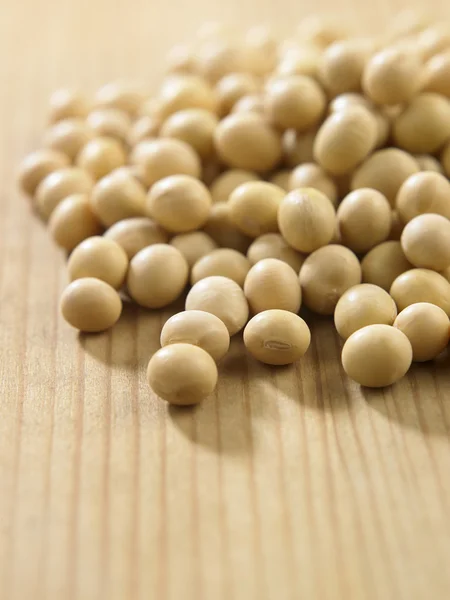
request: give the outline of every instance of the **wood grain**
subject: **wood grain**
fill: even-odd
[[[40,144],[49,92],[61,84],[79,85],[91,90],[110,79],[132,75],[153,83],[160,77],[163,53],[177,41],[190,38],[199,22],[209,18],[241,23],[268,22],[287,30],[306,13],[298,1],[234,0],[214,5],[203,0],[158,3],[148,0],[40,0],[3,1],[0,8],[0,231],[0,598],[7,600],[360,600],[446,600],[450,595],[450,450],[450,359],[446,357],[435,365],[415,366],[407,378],[386,391],[364,391],[345,377],[337,357],[341,347],[328,321],[317,320],[312,323],[313,345],[306,358],[294,367],[272,370],[247,358],[238,340],[221,367],[221,380],[215,396],[194,410],[171,409],[151,396],[144,378],[145,365],[156,346],[162,322],[167,316],[128,308],[114,331],[93,337],[78,336],[59,318],[58,297],[66,282],[63,259],[16,189],[15,170],[20,158]],[[333,9],[366,28],[378,26],[403,3],[344,1],[338,5],[322,0],[313,5],[318,10]],[[422,4],[449,16],[443,1]]]

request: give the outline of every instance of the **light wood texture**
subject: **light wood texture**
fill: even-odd
[[[58,298],[66,282],[63,258],[16,189],[14,174],[20,158],[39,145],[44,126],[47,97],[56,86],[70,84],[91,89],[117,76],[135,76],[155,83],[160,75],[162,55],[174,42],[191,37],[197,25],[205,19],[235,20],[242,24],[273,22],[286,30],[304,14],[301,2],[286,1],[231,0],[221,3],[138,0],[20,0],[5,0],[0,7],[0,192],[0,599],[15,600],[446,600],[450,595],[450,448],[450,359],[431,365],[415,366],[407,378],[386,391],[364,391],[345,377],[338,359],[340,346],[328,320],[318,320],[312,326],[313,344],[305,359],[292,368],[268,369],[248,358],[237,341],[221,367],[221,381],[215,396],[194,410],[172,410],[151,396],[143,375],[150,355],[157,347],[163,315],[128,309],[110,334],[78,337],[59,317]],[[407,3],[319,0],[313,9],[332,9],[366,28],[380,24],[391,12]],[[445,14],[444,2],[434,2],[438,14]]]

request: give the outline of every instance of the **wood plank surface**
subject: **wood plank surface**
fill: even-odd
[[[190,39],[202,20],[219,19],[244,25],[269,22],[287,32],[310,10],[337,12],[366,31],[378,26],[406,2],[317,1],[311,7],[292,0],[230,0],[226,2],[131,0],[2,0],[0,14],[0,599],[11,600],[447,600],[450,596],[450,357],[434,365],[414,366],[406,379],[385,391],[365,391],[345,377],[338,359],[341,346],[328,320],[315,320],[312,325],[313,347],[297,366],[274,370],[248,359],[239,340],[233,341],[231,352],[221,366],[221,379],[215,396],[194,410],[171,409],[151,395],[145,381],[145,367],[158,342],[163,315],[128,308],[112,332],[92,337],[78,336],[60,318],[57,301],[66,281],[63,258],[16,189],[15,174],[20,158],[40,144],[50,91],[60,85],[78,85],[91,91],[106,81],[127,75],[155,84],[161,75],[163,54],[177,41]],[[450,17],[444,1],[433,0],[421,6]]]

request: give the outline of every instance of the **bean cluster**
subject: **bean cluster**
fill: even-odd
[[[321,16],[304,19],[291,39],[278,39],[267,27],[254,27],[241,36],[216,23],[203,26],[191,44],[177,46],[169,53],[165,78],[153,93],[130,82],[114,82],[101,87],[93,97],[65,88],[54,93],[50,99],[49,124],[40,149],[27,156],[20,169],[20,184],[57,245],[69,253],[67,265],[69,283],[61,298],[61,313],[68,323],[82,332],[100,332],[112,327],[119,319],[125,299],[148,309],[164,309],[188,290],[184,311],[168,319],[161,332],[161,349],[151,357],[146,374],[155,394],[174,404],[193,404],[212,393],[219,377],[216,364],[228,352],[230,337],[242,331],[245,347],[259,362],[283,366],[301,358],[310,346],[310,329],[298,312],[302,306],[317,314],[332,316],[338,333],[345,341],[341,357],[345,372],[360,385],[378,387],[392,384],[407,372],[412,362],[432,360],[449,345],[450,326],[450,29],[411,10],[399,14],[380,36],[362,37]]]

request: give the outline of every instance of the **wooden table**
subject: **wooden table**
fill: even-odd
[[[271,370],[247,358],[238,340],[221,367],[221,382],[214,397],[194,410],[172,410],[151,395],[144,379],[145,365],[157,345],[162,320],[168,316],[127,309],[114,331],[94,337],[77,336],[59,317],[58,298],[66,282],[63,256],[52,244],[43,226],[31,216],[27,202],[17,191],[14,176],[19,159],[39,145],[44,126],[48,94],[59,85],[79,85],[91,89],[111,79],[130,75],[155,83],[161,74],[163,53],[179,39],[189,40],[198,24],[206,19],[237,20],[241,23],[275,22],[287,29],[303,15],[299,2],[232,0],[222,3],[139,0],[40,0],[4,1],[0,12],[0,154],[0,394],[0,599],[15,600],[447,600],[450,596],[450,455],[448,437],[450,418],[450,363],[448,357],[434,365],[414,366],[407,378],[386,391],[364,391],[345,377],[338,359],[340,346],[328,320],[316,320],[312,326],[313,344],[307,356],[296,367]],[[405,2],[340,3],[321,0],[313,7],[323,11],[329,6],[366,28],[374,27]],[[443,15],[444,2],[435,1],[436,9]]]

